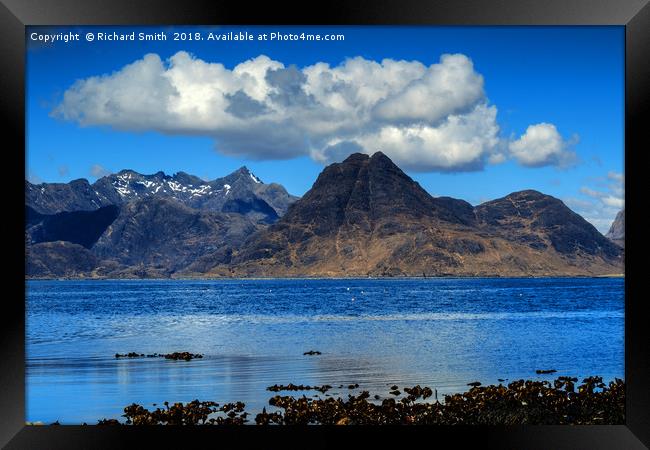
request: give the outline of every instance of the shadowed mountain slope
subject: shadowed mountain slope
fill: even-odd
[[[286,212],[288,205],[295,200],[282,186],[274,183],[265,184],[244,166],[227,176],[210,181],[205,181],[195,176],[180,172],[170,176],[161,172],[151,175],[143,175],[131,170],[125,170],[101,178],[91,185],[86,179],[75,180],[69,183],[45,183],[36,185],[26,181],[26,205],[41,214],[55,214],[60,212],[83,211],[91,211],[109,205],[120,205],[144,198],[162,198],[173,199],[191,208],[221,212],[238,212],[248,215],[254,220],[271,223]]]

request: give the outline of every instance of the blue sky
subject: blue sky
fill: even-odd
[[[301,195],[308,190],[325,164],[342,159],[348,152],[382,150],[433,195],[459,197],[475,204],[523,189],[535,189],[559,198],[605,233],[623,203],[624,93],[624,27],[68,27],[30,27],[27,32],[27,177],[34,182],[65,182],[78,178],[95,179],[103,174],[127,168],[143,173],[184,171],[211,180],[245,165],[264,181],[282,183],[292,194]],[[112,32],[131,34],[165,32],[167,41],[85,41],[85,33]],[[259,41],[256,36],[273,33],[344,34],[344,41]],[[46,43],[31,40],[31,33],[50,34],[80,33],[79,41]],[[254,41],[207,41],[208,32],[218,35],[232,31],[252,33]],[[174,32],[200,32],[203,41],[172,41]]]

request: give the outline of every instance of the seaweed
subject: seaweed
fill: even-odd
[[[167,354],[160,354],[156,353],[150,354],[141,354],[134,352],[130,352],[125,354],[116,353],[115,356],[116,359],[125,358],[162,358],[174,360],[183,360],[188,361],[194,359],[198,359],[203,358],[203,354],[193,354],[189,352],[175,352]]]
[[[399,424],[466,425],[621,424],[625,424],[625,383],[618,378],[606,385],[600,376],[584,378],[579,386],[574,385],[579,379],[564,376],[552,381],[516,380],[507,385],[472,386],[467,392],[444,396],[444,402],[435,401],[431,403],[423,402],[436,391],[428,387],[415,386],[402,388],[406,395],[401,399],[386,398],[379,402],[380,396],[374,395],[375,403],[367,401],[371,394],[365,390],[357,395],[348,395],[347,399],[329,397],[324,399],[275,395],[267,402],[277,411],[267,412],[266,407],[254,417],[257,425],[303,425],[312,424],[335,425],[376,425]],[[227,403],[220,407],[217,403],[195,400],[186,404],[178,403],[151,411],[135,403],[125,408],[126,424],[141,425],[240,425],[248,422],[244,402]],[[324,392],[332,386],[315,387],[295,384],[268,386],[269,391],[316,389]],[[103,425],[116,424],[117,420],[104,419],[98,422]]]

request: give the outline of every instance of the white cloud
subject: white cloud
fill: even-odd
[[[434,123],[447,117],[451,114],[457,114],[466,111],[470,105],[475,105],[484,100],[483,77],[474,71],[472,62],[464,54],[442,55],[439,64],[432,65],[424,71],[420,77],[412,81],[400,92],[381,101],[376,105],[374,111],[377,117],[390,122],[405,122],[421,121],[427,123]]]
[[[602,234],[606,234],[614,221],[616,214],[623,208],[613,207],[608,205],[600,201],[591,199],[587,200],[571,197],[563,199],[564,203],[597,228]]]
[[[612,171],[608,172],[608,178],[611,182],[609,183],[608,188],[615,196],[623,198],[624,192],[625,179],[623,174]]]
[[[507,160],[507,156],[505,154],[501,153],[492,153],[488,158],[488,162],[493,165],[501,164]]]
[[[624,200],[623,198],[619,198],[612,195],[608,195],[601,198],[602,201],[605,205],[616,208],[621,209],[624,207]]]
[[[592,198],[600,200],[603,204],[610,207],[622,209],[624,206],[624,199],[622,195],[622,190],[618,189],[615,189],[615,192],[607,192],[597,191],[584,186],[580,188],[580,192]],[[616,193],[620,193],[619,196],[615,195]]]
[[[91,176],[96,178],[100,178],[104,176],[110,175],[111,172],[106,169],[102,166],[98,164],[95,164],[91,167],[89,172]]]
[[[616,172],[608,172],[607,179],[614,181],[608,185],[601,182],[604,177],[599,177],[591,180],[605,190],[600,190],[587,186],[581,186],[580,191],[584,198],[577,198],[573,197],[565,199],[565,203],[597,228],[601,233],[606,234],[619,211],[625,207],[624,192],[624,175]]]
[[[85,126],[107,126],[126,131],[156,131],[162,133],[211,136],[218,152],[255,159],[280,159],[308,155],[323,163],[340,160],[353,151],[371,153],[380,150],[407,169],[422,171],[457,171],[482,169],[486,163],[503,163],[509,155],[507,142],[499,138],[496,106],[490,105],[484,91],[484,81],[467,56],[460,54],[443,54],[438,62],[427,66],[418,61],[385,59],[379,62],[358,57],[350,58],[335,66],[321,62],[301,68],[287,66],[264,55],[243,62],[230,69],[219,63],[204,61],[181,50],[164,62],[157,54],[149,54],[115,72],[79,80],[66,91],[61,102],[52,112],[53,116]],[[551,123],[530,126],[524,136],[510,145],[510,151],[519,162],[528,166],[559,164],[570,154],[566,143]]]
[[[380,150],[389,156],[401,167],[415,171],[427,171],[433,168],[443,171],[482,169],[483,159],[497,143],[498,126],[495,120],[496,108],[480,104],[466,115],[450,115],[437,127],[425,125],[414,125],[403,126],[387,125],[349,140],[335,140],[322,150],[313,152],[314,159],[322,161],[335,160],[339,157],[338,152],[331,154],[331,149],[339,150],[342,145],[351,149],[356,148],[368,154]]]
[[[572,197],[568,197],[563,200],[566,205],[575,210],[579,209],[583,210],[588,209],[593,207],[593,201],[583,200],[578,198]]]
[[[509,148],[511,155],[522,165],[530,167],[538,167],[550,165],[565,167],[575,162],[576,156],[574,152],[570,150],[572,142],[563,139],[554,124],[546,123],[540,123],[528,126],[525,133],[518,139],[510,143]]]
[[[157,55],[148,54],[144,58],[126,66],[113,74],[92,77],[75,82],[64,94],[62,102],[53,111],[54,116],[77,122],[82,126],[95,125],[106,125],[125,130],[166,129],[172,124],[175,117],[169,109],[169,103],[178,93],[166,75],[163,63]]]
[[[614,171],[609,171],[607,177],[609,178],[608,179],[621,183],[625,182],[624,181],[624,175],[621,173],[616,172]]]
[[[40,184],[44,182],[43,179],[36,174],[30,171],[29,172],[27,175],[27,178],[30,183],[35,184]]]
[[[580,192],[590,197],[595,198],[599,198],[604,194],[598,191],[596,191],[592,189],[585,186],[584,186],[580,188]]]

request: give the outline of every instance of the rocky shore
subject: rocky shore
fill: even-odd
[[[508,384],[482,386],[477,382],[466,392],[445,396],[441,403],[431,388],[418,386],[406,387],[393,386],[387,397],[376,395],[369,402],[370,394],[367,390],[358,394],[335,398],[326,393],[331,386],[278,385],[270,386],[268,391],[316,391],[328,397],[276,395],[269,399],[270,412],[265,408],[251,420],[243,402],[220,404],[215,402],[195,400],[186,404],[165,402],[163,407],[149,410],[135,403],[124,408],[124,422],[114,419],[101,419],[97,425],[240,425],[253,423],[259,425],[307,425],[311,424],[334,425],[380,425],[403,424],[448,425],[546,425],[625,424],[625,383],[618,378],[606,385],[600,377],[587,377],[579,385],[577,378],[563,376],[551,381],[516,380]],[[435,402],[425,400],[435,395]]]

